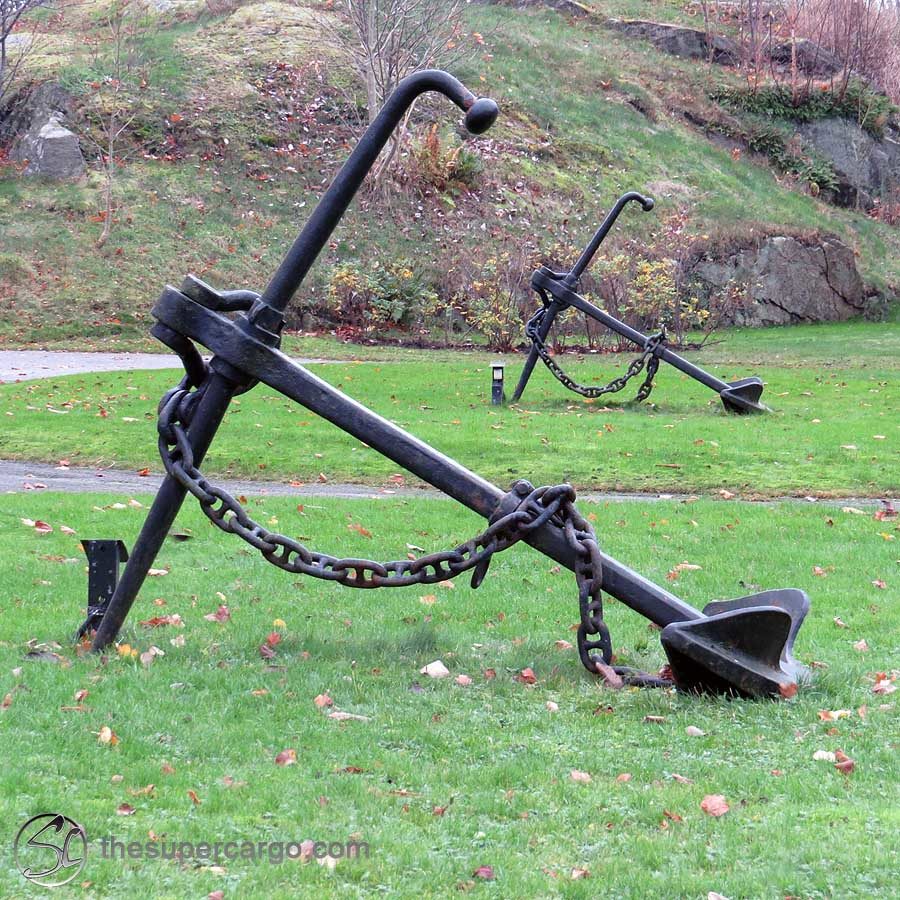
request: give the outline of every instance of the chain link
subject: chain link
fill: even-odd
[[[613,379],[606,386],[589,386],[578,383],[565,372],[554,360],[540,335],[540,327],[548,311],[549,300],[545,294],[541,293],[544,304],[527,322],[525,328],[526,335],[531,341],[539,356],[557,380],[570,390],[584,397],[593,398],[620,391],[637,375],[646,367],[646,376],[637,393],[636,398],[639,403],[648,398],[653,388],[653,381],[659,366],[659,358],[655,351],[666,342],[666,333],[664,328],[658,333],[649,338],[643,354],[632,361],[624,374]]]
[[[507,497],[516,504],[512,511],[492,518],[486,531],[452,549],[410,559],[382,562],[358,558],[340,558],[311,550],[289,536],[273,532],[251,518],[241,503],[222,488],[212,484],[194,464],[194,454],[186,430],[205,386],[193,391],[187,378],[165,395],[160,403],[158,427],[160,455],[167,472],[198,500],[205,515],[221,530],[236,535],[258,550],[266,560],[281,569],[358,588],[397,587],[438,583],[473,569],[473,586],[479,586],[493,555],[518,543],[552,519],[563,528],[566,539],[576,556],[575,576],[579,595],[580,622],[577,639],[581,661],[592,674],[598,672],[597,662],[611,664],[612,649],[609,631],[602,617],[602,561],[593,528],[574,507],[575,491],[569,484],[534,488],[526,481],[517,482]],[[498,508],[509,508],[502,501]]]

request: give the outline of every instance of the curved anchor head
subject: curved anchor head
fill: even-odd
[[[793,657],[793,646],[796,635],[809,609],[809,599],[803,591],[792,589],[766,591],[730,601],[714,601],[704,608],[702,618],[671,623],[664,628],[660,636],[678,688],[690,692],[723,693],[747,697],[791,697],[797,692],[798,684],[810,680],[810,672]]]
[[[499,108],[495,101],[488,98],[477,98],[466,112],[464,123],[467,130],[473,134],[482,134],[490,128],[498,116]]]

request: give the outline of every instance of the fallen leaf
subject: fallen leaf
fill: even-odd
[[[180,627],[184,627],[184,622],[179,614],[169,614],[171,615],[155,616],[147,620],[143,620],[139,624],[144,627],[151,628],[157,628],[167,626]]]
[[[836,626],[840,628],[848,628],[849,626],[839,617],[834,617],[833,621]]]
[[[347,529],[355,531],[364,537],[371,538],[372,536],[371,532],[358,523],[352,523],[347,526]]]
[[[326,693],[315,696],[314,701],[315,705],[320,708],[331,707],[334,703],[333,699]]]
[[[779,684],[779,692],[782,697],[786,699],[789,699],[795,696],[798,692],[798,685],[794,682],[790,682],[786,684]]]
[[[200,805],[202,801],[197,794],[193,789],[188,789],[187,794],[194,805]]]
[[[149,796],[153,794],[155,790],[155,784],[149,784],[142,788],[129,789],[129,793],[133,796]]]
[[[13,700],[13,696],[11,692],[7,692],[0,704],[0,710],[5,710],[9,709],[12,704]]]
[[[328,714],[327,718],[339,721],[361,721],[366,722],[371,721],[370,717],[351,713],[340,710],[334,710]]]
[[[230,620],[231,614],[227,605],[221,604],[215,612],[204,615],[204,619],[208,621],[213,621],[222,623]]]
[[[573,645],[569,642],[565,640],[556,640],[555,645],[556,649],[563,651],[567,651],[573,649]]]
[[[834,721],[852,716],[852,711],[847,709],[841,709],[832,711],[826,710],[820,710],[818,713],[818,718],[823,721]]]
[[[147,575],[153,577],[161,577],[167,575],[169,572],[169,570],[165,568],[151,568],[147,570]]]
[[[607,687],[616,690],[621,689],[624,685],[624,681],[620,675],[615,671],[613,667],[608,665],[598,658],[594,656],[593,662],[596,673],[602,677]]]
[[[98,743],[111,746],[114,746],[119,743],[119,738],[109,726],[102,726],[98,734]]]
[[[271,659],[275,658],[276,654],[275,650],[269,645],[264,643],[258,647],[260,655],[263,659]]]
[[[665,723],[666,719],[664,716],[654,715],[647,715],[641,720],[645,723],[661,724]]]
[[[495,678],[497,674],[495,669],[491,668],[486,668],[483,672],[483,677],[487,680],[491,680]]]
[[[557,712],[560,708],[556,702],[548,700],[545,705],[547,710],[552,713]]]
[[[823,750],[816,750],[813,754],[813,760],[817,761],[836,762],[836,757],[834,752]]]
[[[686,777],[677,773],[671,773],[672,779],[679,783],[684,784],[694,784],[693,780]]]
[[[161,767],[162,774],[166,775],[170,775],[175,774],[175,770],[173,766],[168,762],[164,762]]]
[[[719,817],[725,814],[729,811],[729,807],[723,795],[706,795],[701,802],[700,807],[704,812],[713,817]]]
[[[848,775],[854,771],[856,762],[842,751],[839,750],[835,752],[835,762],[834,767],[843,774]]]
[[[723,499],[728,500],[735,498],[735,494],[731,492],[724,489],[719,489],[718,493]]]
[[[124,816],[128,816],[132,815],[137,811],[134,807],[127,803],[123,803],[118,806],[116,810],[117,815]]]
[[[577,783],[586,784],[590,783],[593,779],[589,773],[573,769],[570,773],[570,778]]]
[[[492,866],[486,865],[482,865],[475,869],[472,876],[478,878],[485,880],[494,880],[495,876]]]
[[[870,649],[865,639],[862,639],[853,643],[853,649],[859,652],[866,652]]]
[[[570,873],[570,878],[573,880],[577,880],[589,878],[590,874],[589,870],[583,868],[573,867]]]
[[[140,661],[145,667],[149,667],[157,656],[163,656],[166,654],[161,649],[155,646],[151,646],[148,650],[140,654]]]
[[[432,605],[436,603],[437,599],[436,595],[432,594],[428,594],[419,597],[419,602],[424,605]]]
[[[686,727],[685,731],[688,736],[695,737],[705,736],[706,733],[697,727],[692,725]]]
[[[877,679],[872,689],[872,693],[886,695],[895,692],[897,689],[896,685],[892,683],[892,680],[886,676]]]
[[[474,682],[470,676],[463,674],[461,674],[456,677],[455,681],[457,685],[464,686],[469,686]]]
[[[879,589],[886,589],[886,582],[881,579],[876,579],[871,582],[873,586]]]
[[[615,777],[616,782],[622,783],[626,783],[632,779],[632,773],[621,773]]]
[[[524,684],[537,684],[537,677],[534,673],[534,669],[523,669],[516,677],[516,681],[520,681]]]
[[[683,817],[676,813],[671,812],[667,810],[664,810],[663,813],[664,818],[674,822],[683,822]]]
[[[297,753],[295,749],[289,748],[278,753],[275,757],[275,764],[282,766],[287,766],[296,764],[297,760]]]
[[[438,679],[446,677],[450,675],[450,673],[446,666],[439,659],[433,662],[428,664],[420,669],[420,673],[434,679]]]
[[[686,571],[693,571],[702,570],[701,566],[688,563],[689,562],[683,562],[674,566],[666,575],[667,580],[673,581],[677,580],[681,572]]]
[[[180,634],[175,637],[170,639],[170,644],[176,648],[185,646],[185,636],[182,634]]]

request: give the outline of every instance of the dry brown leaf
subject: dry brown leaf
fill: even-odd
[[[276,755],[274,761],[276,765],[285,766],[295,765],[297,761],[297,754],[296,750],[292,748],[284,749]]]
[[[187,794],[194,805],[200,805],[202,801],[197,794],[193,789],[188,789]]]
[[[486,865],[482,865],[475,869],[472,876],[478,878],[485,880],[494,880],[495,876],[492,866]]]
[[[615,777],[616,782],[622,783],[626,783],[632,779],[632,773],[621,773]]]
[[[109,726],[102,726],[98,734],[98,743],[105,745],[114,746],[119,743],[119,738]]]
[[[203,618],[208,621],[213,621],[222,623],[230,620],[231,614],[227,605],[221,604],[215,612],[204,615]]]
[[[700,807],[704,812],[713,817],[719,817],[725,814],[729,811],[729,807],[723,795],[712,794],[714,795],[706,795],[701,802]]]
[[[519,674],[515,676],[515,680],[525,684],[532,685],[536,683],[537,681],[535,674],[531,668],[523,668]]]
[[[116,810],[116,814],[122,816],[129,816],[133,815],[137,811],[134,807],[127,803],[123,803],[118,806]]]
[[[577,783],[586,784],[590,783],[593,779],[589,773],[582,771],[573,769],[570,773],[570,778]]]
[[[456,677],[455,681],[457,685],[464,686],[469,686],[474,682],[470,676],[463,674],[461,674]]]

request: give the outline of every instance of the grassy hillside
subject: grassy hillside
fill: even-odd
[[[153,300],[163,285],[193,271],[219,287],[262,287],[356,137],[346,118],[354,111],[346,69],[322,45],[321,10],[312,4],[244,3],[232,14],[213,16],[204,5],[183,4],[141,20],[131,50],[146,81],[116,182],[112,237],[102,250],[94,246],[102,225],[102,181],[95,162],[83,183],[59,185],[21,177],[9,161],[0,167],[0,293],[4,306],[0,338],[8,347],[63,342],[128,345],[143,341]],[[596,19],[573,21],[550,10],[475,5],[466,11],[470,52],[456,69],[467,83],[500,101],[503,116],[489,135],[466,144],[483,165],[470,190],[448,189],[420,180],[403,184],[388,201],[362,197],[341,225],[327,254],[315,268],[297,308],[321,295],[330,265],[357,259],[365,266],[399,256],[441,292],[472,277],[462,264],[528,243],[541,254],[582,244],[614,197],[624,189],[645,189],[660,201],[653,216],[627,215],[619,235],[657,243],[746,229],[753,223],[834,231],[857,250],[863,276],[889,293],[900,280],[900,232],[865,216],[830,206],[745,155],[737,158],[689,126],[684,112],[703,115],[711,88],[734,77],[723,70],[662,55],[646,43],[623,38]],[[103,48],[102,3],[65,4],[42,24],[40,51],[32,60],[31,75],[56,78],[82,96],[109,65]],[[419,109],[412,131],[420,141],[429,119],[439,122],[442,153],[459,145],[455,111],[438,102]],[[594,3],[601,15],[651,15],[665,20],[687,17],[679,3]]]

